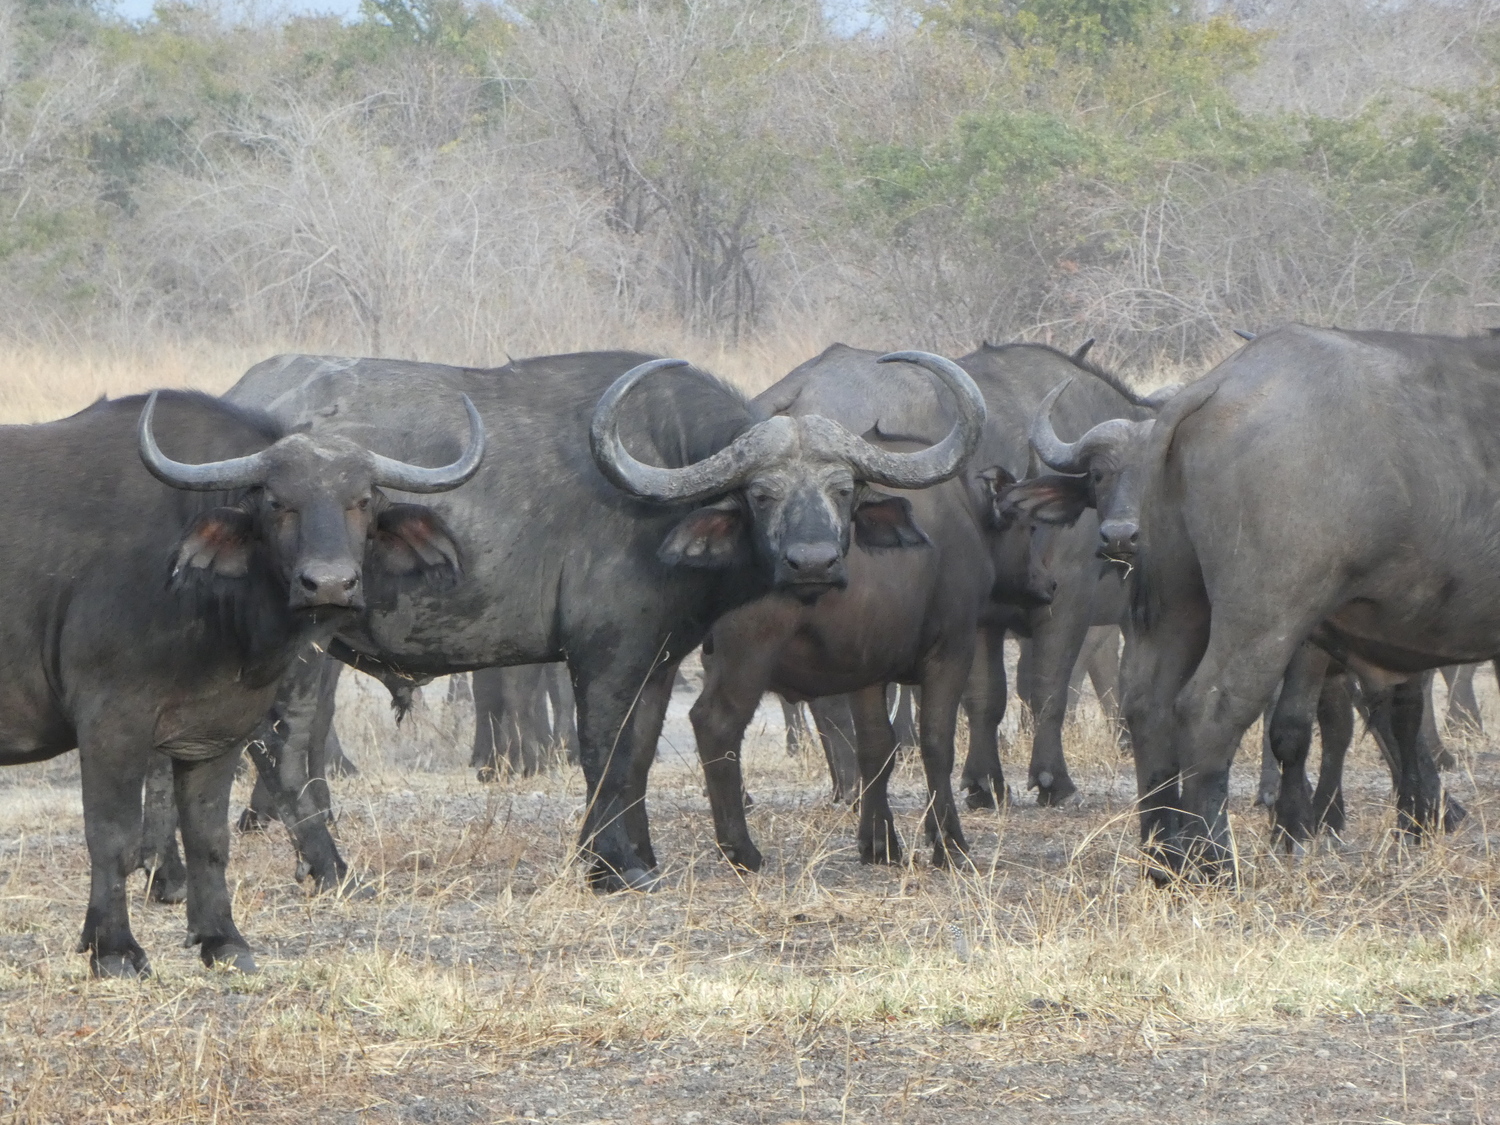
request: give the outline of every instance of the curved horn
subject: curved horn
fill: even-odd
[[[1239,329],[1234,329],[1234,334],[1246,341],[1253,341],[1256,337],[1254,333]]]
[[[942,441],[926,449],[909,453],[887,451],[851,434],[841,453],[847,457],[859,478],[873,483],[900,488],[923,488],[951,478],[959,471],[978,446],[986,417],[985,399],[969,375],[953,361],[933,354],[919,351],[904,351],[879,357],[878,363],[903,362],[921,367],[935,375],[946,385],[957,401],[958,419]]]
[[[1057,386],[1046,396],[1033,419],[1030,434],[1030,441],[1038,456],[1047,466],[1057,472],[1067,474],[1081,474],[1088,471],[1088,460],[1093,454],[1128,438],[1133,424],[1130,420],[1122,418],[1109,419],[1094,426],[1075,442],[1067,443],[1058,438],[1050,420],[1050,414],[1057,398],[1070,382],[1071,378]]]
[[[1071,354],[1070,358],[1075,363],[1081,363],[1087,355],[1096,342],[1095,338],[1088,338]]]
[[[228,491],[261,483],[266,469],[263,453],[199,464],[188,464],[172,460],[163,454],[154,438],[153,429],[154,412],[159,392],[152,391],[142,412],[138,426],[139,452],[145,467],[162,482],[174,488],[197,491]]]
[[[466,448],[457,460],[446,466],[432,468],[422,467],[371,453],[374,463],[376,484],[413,493],[435,493],[451,490],[466,482],[477,472],[485,451],[486,435],[481,417],[467,395],[461,395],[469,423],[469,436]]]
[[[1050,414],[1057,399],[1072,381],[1071,375],[1050,391],[1042,402],[1033,418],[1029,434],[1031,445],[1044,464],[1056,471],[1066,473],[1078,473],[1083,471],[1077,464],[1080,443],[1065,443],[1058,438],[1050,420]]]
[[[621,375],[598,401],[590,427],[590,444],[595,462],[604,476],[616,487],[635,496],[664,503],[704,499],[729,489],[742,482],[767,460],[790,449],[794,436],[794,426],[789,418],[775,417],[752,426],[719,452],[691,465],[675,468],[652,466],[639,461],[625,448],[618,434],[621,402],[642,379],[656,371],[687,366],[685,359],[655,359],[638,365]]]

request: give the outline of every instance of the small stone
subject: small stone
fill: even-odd
[[[1319,1059],[1328,1059],[1330,1056],[1330,1051],[1325,1048],[1320,1048],[1314,1051],[1315,1057]]]
[[[544,1118],[554,1118],[558,1116],[558,1112],[556,1108],[552,1107],[549,1107],[544,1110],[543,1115]]]
[[[1455,1081],[1460,1077],[1456,1071],[1450,1069],[1442,1072],[1442,1078],[1446,1081]]]
[[[689,1112],[682,1115],[679,1120],[681,1125],[696,1125],[703,1120],[703,1114],[699,1112]]]

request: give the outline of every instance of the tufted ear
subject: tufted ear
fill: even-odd
[[[178,546],[172,565],[169,581],[173,588],[179,588],[196,573],[228,578],[244,578],[249,570],[250,555],[255,536],[254,520],[250,514],[238,508],[222,507],[213,509],[197,517],[188,528]]]
[[[1089,479],[1085,476],[1048,475],[1028,479],[1002,488],[997,495],[997,513],[1002,520],[1021,517],[1052,525],[1071,526],[1085,510],[1095,504]]]
[[[378,569],[395,576],[419,576],[426,580],[450,585],[457,582],[463,572],[459,549],[451,532],[435,511],[423,505],[392,503],[384,506],[371,526],[370,563]]]
[[[744,512],[738,501],[731,497],[695,510],[683,518],[666,537],[658,551],[658,557],[664,564],[703,569],[723,569],[748,560],[749,552]]]
[[[853,517],[857,543],[864,548],[893,548],[931,546],[931,540],[912,519],[910,503],[907,499],[878,492],[866,486],[861,486],[855,502]]]

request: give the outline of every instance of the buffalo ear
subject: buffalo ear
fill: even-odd
[[[1002,520],[1019,516],[1050,525],[1071,526],[1087,508],[1095,506],[1089,478],[1080,476],[1048,475],[1033,478],[1005,487],[997,494],[997,513]]]
[[[853,516],[857,543],[864,548],[893,548],[931,546],[930,539],[913,520],[910,502],[905,498],[880,493],[863,485],[856,498]]]
[[[178,588],[196,572],[205,572],[219,577],[243,579],[249,572],[250,555],[255,537],[254,518],[240,508],[221,507],[213,509],[197,517],[188,528],[178,546],[172,565],[170,580],[173,587]]]
[[[1016,483],[1016,479],[1004,466],[996,465],[985,468],[975,475],[982,493],[988,521],[992,526],[1009,522],[1001,514],[1001,499],[1005,489]],[[1015,518],[1013,514],[1008,518]]]
[[[426,580],[449,584],[457,582],[463,572],[459,548],[450,530],[434,510],[421,504],[392,503],[384,506],[376,518],[371,530],[370,561],[376,568],[394,576],[420,576]]]
[[[735,498],[727,498],[693,511],[683,518],[670,532],[657,551],[659,560],[667,565],[706,569],[723,569],[731,567],[748,555],[747,532],[743,510]]]

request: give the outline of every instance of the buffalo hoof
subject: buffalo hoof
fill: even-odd
[[[236,829],[241,834],[263,831],[267,829],[271,822],[271,818],[264,816],[251,807],[247,807],[242,812],[236,823]]]
[[[975,866],[969,855],[966,844],[962,840],[954,838],[947,841],[934,844],[932,855],[933,868],[944,869],[951,867],[961,870],[974,870]]]
[[[478,768],[476,774],[477,780],[482,783],[488,784],[497,782],[500,778],[499,771],[493,765],[486,765]]]
[[[1448,747],[1444,746],[1433,754],[1434,763],[1440,771],[1451,771],[1456,770],[1458,765],[1456,757]]]
[[[205,942],[200,951],[203,963],[209,968],[247,973],[258,973],[258,967],[249,949],[244,945],[226,942],[212,944]]]
[[[1077,788],[1066,774],[1056,777],[1048,771],[1043,771],[1036,778],[1037,804],[1041,807],[1056,807],[1061,805],[1077,793]]]
[[[1273,809],[1279,795],[1279,788],[1262,787],[1258,790],[1252,806]]]
[[[164,905],[174,905],[184,903],[187,894],[185,873],[168,873],[158,869],[148,875],[147,900],[153,903]]]
[[[995,799],[987,789],[980,785],[976,784],[964,788],[965,807],[970,811],[989,810],[995,810],[997,806]]]
[[[1445,806],[1443,820],[1443,828],[1446,833],[1453,833],[1469,815],[1465,807],[1448,795],[1445,799]]]
[[[886,826],[886,831],[878,831],[867,837],[862,835],[860,842],[860,863],[867,864],[895,865],[902,861],[902,849],[892,826]]]
[[[91,972],[94,977],[102,979],[137,979],[151,976],[152,972],[149,961],[143,951],[138,950],[121,953],[96,954],[91,957],[90,964]]]
[[[763,856],[754,844],[747,840],[739,843],[720,843],[720,849],[725,858],[735,867],[750,872],[759,872],[763,865]]]
[[[627,868],[623,874],[603,864],[597,864],[590,873],[588,881],[592,889],[599,893],[614,893],[624,891],[653,892],[659,888],[661,880],[658,869],[634,865]]]

